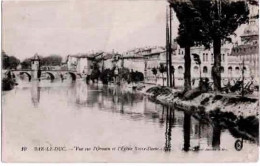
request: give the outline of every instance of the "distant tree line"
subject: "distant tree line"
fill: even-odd
[[[21,68],[24,69],[30,69],[31,67],[31,59],[29,58],[27,58],[21,62]]]
[[[61,65],[62,61],[62,57],[58,55],[49,55],[51,56],[44,57],[40,57],[41,63],[41,65],[46,66],[57,66]]]
[[[157,67],[152,68],[151,70],[153,74],[154,76],[155,74],[155,80],[157,84],[157,76],[158,70],[162,75],[163,85],[164,87],[164,76],[163,75],[166,71],[167,73],[167,67],[165,65],[161,64],[160,65],[160,66],[156,68]]]
[[[16,69],[19,64],[20,64],[20,60],[13,56],[8,56],[3,50],[2,52],[2,68],[5,69]]]
[[[24,59],[22,62],[17,58],[15,56],[11,56],[7,55],[5,51],[2,51],[2,68],[5,69],[17,69],[18,65],[20,64],[22,69],[30,69],[31,67],[31,59],[34,57]],[[62,57],[58,55],[49,55],[51,56],[44,57],[40,56],[40,64],[43,66],[57,66],[61,65],[62,61]]]
[[[98,65],[96,64],[94,64],[93,69],[91,73],[87,78],[87,84],[91,79],[94,84],[99,78],[101,80],[103,84],[107,84],[110,82],[116,81],[115,80],[116,76],[117,77],[119,81],[126,81],[127,83],[131,83],[135,82],[136,83],[142,81],[144,81],[144,76],[142,72],[135,71],[131,70],[131,71],[127,68],[122,68],[118,69],[114,67],[115,68],[109,69],[105,69],[102,71],[100,71]]]

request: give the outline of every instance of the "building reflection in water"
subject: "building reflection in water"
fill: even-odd
[[[40,100],[40,93],[42,93],[42,103],[46,95],[52,95],[53,92],[57,97],[60,93],[65,95],[65,102],[73,106],[76,105],[76,108],[89,108],[94,110],[118,113],[118,116],[122,116],[126,119],[132,121],[145,120],[145,123],[153,123],[155,126],[159,124],[160,134],[160,146],[164,148],[165,152],[173,151],[173,149],[186,151],[198,151],[207,148],[218,150],[220,150],[221,141],[225,143],[225,134],[221,139],[221,132],[227,132],[220,127],[218,117],[210,121],[206,120],[195,114],[190,114],[184,111],[178,110],[168,106],[164,106],[159,103],[154,101],[146,96],[126,90],[118,86],[110,87],[112,86],[104,86],[93,84],[86,85],[84,82],[74,82],[67,84],[65,82],[60,86],[55,86],[52,88],[47,87],[49,84],[43,86],[43,80],[41,83],[42,89],[39,85],[39,81],[31,81],[31,100],[34,107],[38,107]],[[46,94],[46,87],[51,90],[50,94]],[[175,138],[183,135],[183,138],[177,139]],[[86,109],[81,109],[85,111]]]
[[[193,151],[198,151],[205,148],[204,146],[211,147],[216,150],[220,150],[220,143],[221,129],[218,124],[219,122],[216,121],[212,123],[205,122],[200,120],[188,112],[176,110],[169,106],[164,106],[158,103],[150,101],[150,99],[141,95],[127,91],[118,86],[113,87],[93,85],[78,84],[71,87],[73,93],[75,93],[73,99],[77,104],[100,108],[100,110],[105,111],[109,111],[124,114],[133,120],[138,120],[144,118],[155,123],[157,123],[163,128],[165,123],[165,132],[164,130],[165,138],[164,148],[165,152],[172,151],[172,134],[175,130],[173,128],[175,125],[178,128],[183,128],[183,150],[186,151],[192,150]]]
[[[192,150],[193,151],[199,151],[205,143],[201,145],[201,141],[208,141],[208,146],[212,146],[216,150],[220,148],[220,140],[221,130],[216,123],[214,125],[202,122],[194,117],[190,113],[183,111],[176,110],[172,107],[162,105],[158,103],[150,101],[151,99],[138,94],[127,91],[118,86],[113,87],[103,86],[92,84],[87,85],[79,83],[71,85],[68,96],[70,96],[70,99],[80,106],[97,107],[104,111],[116,112],[119,113],[124,114],[133,120],[137,120],[141,118],[144,118],[155,123],[157,123],[163,128],[165,123],[165,130],[164,132],[165,136],[164,151],[168,152],[172,151],[172,134],[174,131],[174,125],[178,128],[183,128],[183,150],[186,151]]]
[[[168,106],[166,106],[166,125],[165,129],[166,127],[165,134],[165,145],[164,149],[166,153],[167,152],[171,151],[171,145],[172,133],[172,129],[174,125],[174,109],[172,107]],[[164,111],[164,105],[163,107],[163,113]]]
[[[87,85],[80,82],[80,84],[78,83],[75,87],[75,82],[73,87],[76,89],[76,95],[75,93],[76,97],[76,104],[81,105],[85,105],[87,101],[88,98],[87,93],[88,93],[87,89]]]
[[[31,86],[32,84],[31,91],[31,99],[34,106],[34,107],[38,107],[38,105],[40,101],[40,91],[39,82],[38,80],[34,80],[33,82],[32,80]]]
[[[190,132],[191,138],[189,139],[193,141],[192,142],[190,146],[190,150],[197,151],[199,151],[201,147],[201,142],[205,137],[208,141],[209,136],[208,138],[208,126],[201,121],[196,119],[191,116],[191,127]]]
[[[89,107],[97,107],[103,110],[104,111],[119,112],[123,114],[125,113],[129,113],[137,110],[132,110],[131,108],[136,106],[137,103],[141,104],[143,100],[143,96],[127,91],[126,91],[119,86],[111,87],[106,86],[108,85],[104,85],[88,84],[90,85],[86,85],[79,87],[76,88],[76,103],[82,105],[86,105]]]
[[[163,105],[162,107],[162,111],[161,115],[159,119],[160,126],[163,127],[165,120],[165,116],[164,115],[165,111],[165,107]]]

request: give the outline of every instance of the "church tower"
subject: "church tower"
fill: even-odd
[[[32,77],[32,79],[36,79],[35,80],[40,78],[40,73],[39,75],[40,67],[40,59],[38,54],[36,53],[33,58],[32,60],[31,58],[31,67],[32,73],[31,71]]]

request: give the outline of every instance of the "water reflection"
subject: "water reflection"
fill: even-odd
[[[35,80],[36,81],[32,81],[31,86],[32,84],[31,89],[31,98],[32,104],[35,106],[33,107],[38,107],[38,105],[40,101],[40,92],[41,90],[39,86],[39,81]]]
[[[166,125],[165,138],[166,142],[165,140],[165,147],[164,149],[167,153],[167,151],[171,151],[171,143],[172,137],[171,139],[172,135],[172,129],[174,126],[174,109],[172,107],[168,106],[166,106]],[[163,108],[164,110],[164,105]]]
[[[213,129],[212,144],[213,149],[216,150],[220,150],[220,141],[221,131],[221,127],[218,123],[214,122],[213,123],[212,127]]]
[[[183,125],[184,133],[183,131],[184,137],[184,143],[183,150],[185,151],[189,151],[190,147],[190,139],[191,123],[191,115],[189,113],[185,112],[184,113],[184,121]]]
[[[221,144],[226,138],[222,138],[223,133],[226,133],[231,129],[223,128],[217,116],[210,122],[200,119],[190,113],[183,111],[179,111],[172,107],[162,105],[153,101],[147,97],[129,90],[123,89],[118,86],[106,86],[94,84],[87,85],[84,81],[68,82],[60,82],[46,83],[43,81],[32,81],[30,84],[30,89],[23,89],[19,92],[19,86],[16,93],[26,93],[28,90],[31,95],[31,101],[33,106],[37,109],[42,104],[49,104],[47,103],[41,103],[42,98],[55,100],[59,103],[61,108],[70,106],[75,110],[80,110],[89,111],[96,110],[101,112],[109,112],[109,114],[105,114],[105,118],[109,118],[114,113],[119,116],[132,123],[132,125],[143,120],[148,127],[151,123],[150,129],[153,128],[159,127],[161,132],[159,133],[154,133],[154,136],[160,137],[163,136],[162,144],[161,145],[165,152],[171,152],[177,150],[182,150],[186,152],[191,151],[199,151],[208,148],[215,150],[220,150],[222,145]],[[231,130],[234,142],[235,142],[236,138],[233,130]],[[44,97],[40,98],[42,94]],[[139,131],[142,133],[146,131]]]

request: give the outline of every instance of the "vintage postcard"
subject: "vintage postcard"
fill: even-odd
[[[1,114],[2,162],[83,162],[159,163],[179,162],[183,163],[250,162],[258,162],[259,152],[259,0],[253,0],[52,0],[2,0],[2,52],[1,56],[2,66],[1,72],[2,104]]]

